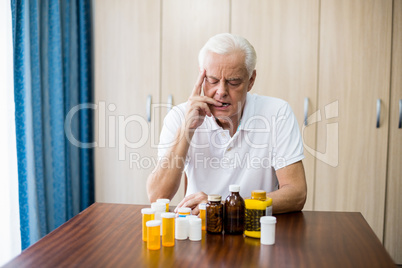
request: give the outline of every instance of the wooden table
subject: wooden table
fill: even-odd
[[[391,267],[395,266],[390,257],[360,213],[344,212],[302,212],[277,215],[276,244],[272,246],[261,245],[259,240],[238,235],[211,235],[203,232],[202,242],[182,241],[176,240],[176,246],[155,251],[147,250],[146,243],[141,240],[141,216],[140,209],[147,206],[96,203],[31,246],[4,267],[163,267],[308,267]]]

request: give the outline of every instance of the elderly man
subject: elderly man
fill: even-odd
[[[250,94],[256,78],[256,52],[247,40],[239,36],[225,33],[210,38],[199,53],[200,74],[187,102],[174,107],[166,116],[160,138],[158,168],[148,177],[147,188],[149,199],[153,202],[158,198],[173,198],[179,188],[183,170],[186,178],[186,197],[177,205],[193,208],[193,214],[199,213],[197,204],[207,202],[207,194],[220,194],[224,199],[228,194],[228,186],[233,183],[241,186],[240,194],[244,197],[250,196],[252,190],[261,189],[267,191],[267,195],[273,199],[273,213],[282,213],[301,210],[305,203],[307,189],[303,165],[301,161],[304,157],[302,140],[295,117],[288,103],[280,99]]]

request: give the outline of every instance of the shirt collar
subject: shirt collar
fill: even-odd
[[[241,123],[238,129],[238,131],[243,130],[247,131],[251,130],[252,127],[254,123],[248,124],[247,125],[247,129],[246,126],[246,125],[245,125],[254,114],[255,112],[254,105],[252,104],[253,100],[253,96],[249,93],[247,93],[245,105],[244,104],[243,114],[241,119]],[[222,127],[220,127],[213,116],[210,117],[206,116],[204,121],[203,124],[205,124],[204,127],[213,131],[221,129],[222,131]]]

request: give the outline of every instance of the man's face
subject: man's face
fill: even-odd
[[[237,118],[240,118],[246,99],[247,93],[252,88],[255,78],[255,70],[250,79],[249,77],[244,62],[245,57],[243,52],[234,52],[224,55],[220,55],[215,53],[209,52],[206,57],[204,65],[206,72],[206,77],[204,83],[204,95],[215,99],[223,104],[222,106],[210,106],[212,114],[220,121],[226,121],[228,117],[235,122],[237,122]]]

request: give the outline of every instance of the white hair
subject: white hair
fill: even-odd
[[[253,46],[249,42],[248,40],[240,36],[235,35],[228,33],[222,33],[211,37],[201,49],[199,53],[198,59],[200,68],[204,68],[204,62],[208,52],[212,52],[217,54],[224,55],[236,51],[242,51],[245,56],[245,66],[247,71],[250,78],[256,66],[257,57]]]

